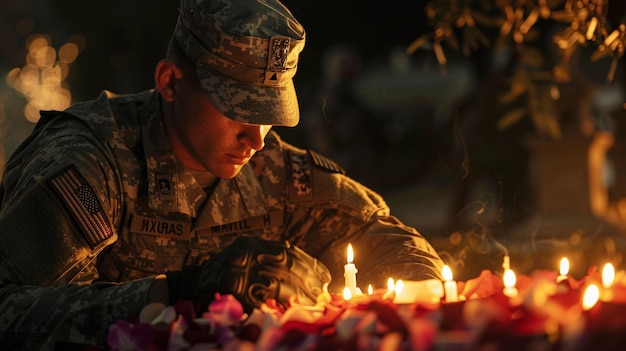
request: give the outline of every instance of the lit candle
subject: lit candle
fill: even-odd
[[[615,277],[615,271],[614,266],[610,263],[608,263],[604,265],[602,272],[602,283],[604,288],[606,289],[610,288],[613,284]]]
[[[448,265],[444,265],[443,270],[442,268],[442,273],[444,280],[445,302],[454,302],[458,300],[457,283],[453,279],[452,271]]]
[[[409,297],[410,293],[409,289],[405,289],[405,285],[403,280],[399,279],[401,280],[396,281],[394,287],[394,292],[395,294],[394,299],[394,303],[399,304],[411,303],[413,302],[410,296]]]
[[[396,296],[402,293],[404,289],[404,284],[403,280],[399,279],[401,280],[396,281],[395,286],[394,284],[394,289]]]
[[[368,287],[368,291],[367,289],[368,295],[373,295],[373,288],[372,284],[369,284]]]
[[[407,280],[398,280],[395,284],[395,294],[394,303],[399,304],[409,304],[417,302],[423,303],[434,304],[439,303],[444,295],[443,285],[441,281],[437,279],[428,279],[426,280],[415,281]]]
[[[348,301],[349,300],[352,298],[352,293],[349,287],[344,287],[343,294],[344,300]]]
[[[356,274],[358,271],[354,263],[353,264],[354,254],[353,249],[350,243],[347,250],[347,263],[344,267],[344,271],[345,285],[350,291],[352,295],[357,295]]]
[[[595,306],[599,299],[599,291],[598,287],[594,284],[590,284],[585,290],[582,301],[582,306],[583,310],[587,311],[588,310]]]
[[[395,284],[393,278],[389,277],[387,283],[387,290],[390,291],[394,291],[395,293]]]
[[[503,279],[504,285],[505,286],[503,290],[504,295],[508,296],[509,297],[516,297],[518,293],[518,291],[516,287],[515,288],[516,282],[516,276],[514,272],[510,269],[506,269],[504,273]]]
[[[569,262],[567,258],[563,257],[560,262],[560,273],[556,281],[557,283],[567,279],[567,275],[569,272]]]
[[[387,289],[385,293],[383,295],[383,299],[395,299],[395,283],[393,279],[394,278],[389,277],[387,281]]]

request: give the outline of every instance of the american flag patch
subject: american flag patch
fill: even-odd
[[[95,248],[101,243],[113,235],[112,230],[103,212],[102,208],[93,188],[88,184],[84,178],[75,167],[71,166],[47,181],[54,190],[55,190],[67,207],[72,215],[79,225],[91,247]]]

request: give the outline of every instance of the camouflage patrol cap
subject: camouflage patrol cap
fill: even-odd
[[[249,124],[295,126],[299,120],[299,110],[297,98],[292,79],[296,73],[298,57],[304,46],[305,40],[305,30],[286,7],[277,0],[181,0],[180,12],[174,34],[177,40],[185,52],[195,63],[200,82],[211,102],[222,114],[236,121]]]

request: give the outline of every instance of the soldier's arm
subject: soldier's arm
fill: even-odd
[[[19,284],[49,286],[74,282],[81,273],[94,272],[95,259],[101,251],[117,239],[117,231],[121,218],[121,188],[109,150],[90,135],[71,132],[78,129],[70,121],[60,120],[60,122],[47,127],[47,133],[38,137],[31,137],[13,154],[5,169],[0,190],[0,262],[10,274],[10,281]],[[97,277],[79,277],[84,282]]]
[[[53,349],[64,344],[104,346],[109,325],[117,320],[126,318],[138,312],[147,302],[148,291],[154,279],[150,278],[121,284],[103,283],[96,283],[88,285],[78,285],[74,284],[55,287],[45,287],[0,283],[0,343],[5,349],[18,350]]]
[[[61,342],[76,344],[104,345],[108,324],[138,312],[146,305],[150,297],[148,293],[154,279],[118,284],[97,283],[81,285],[75,284],[67,285],[74,277],[95,264],[94,250],[73,221],[47,186],[35,182],[9,205],[0,214],[0,283],[0,344],[13,343],[11,349],[38,349],[44,345],[50,345]]]
[[[357,255],[355,261],[360,272],[360,277],[363,282],[376,282],[378,287],[385,287],[384,282],[389,278],[409,280],[442,279],[442,272],[443,262],[430,243],[414,228],[405,225],[396,218],[383,211],[382,213],[378,213],[358,232],[350,240]],[[346,246],[345,240],[337,242]]]
[[[95,262],[97,254],[116,239],[120,211],[119,186],[109,164],[105,150],[87,137],[73,136],[61,133],[53,138],[37,139],[22,146],[9,162],[2,182],[2,206],[0,212],[0,315],[0,333],[3,346],[10,341],[17,344],[16,349],[38,349],[23,346],[58,342],[103,344],[108,323],[139,311],[147,302],[149,288],[155,279],[116,285],[100,283],[80,285],[72,284],[80,279],[84,284],[97,277]],[[60,126],[58,130],[65,131],[67,126]]]
[[[421,280],[433,278],[441,279],[442,261],[430,243],[416,229],[406,226],[396,218],[390,215],[385,207],[365,218],[352,209],[339,206],[335,208],[325,208],[303,209],[296,211],[296,217],[300,211],[312,214],[313,218],[301,221],[306,225],[293,230],[291,235],[306,228],[306,232],[291,236],[293,242],[317,257],[328,266],[333,278],[330,288],[338,292],[343,285],[343,268],[347,261],[347,244],[352,244],[354,251],[354,261],[358,269],[357,279],[362,290],[369,284],[379,288],[385,287],[387,278],[410,280]]]
[[[337,288],[342,284],[343,266],[346,262],[346,254],[348,243],[352,244],[355,251],[355,262],[359,270],[358,277],[360,282],[380,287],[385,286],[387,278],[411,280],[420,280],[440,277],[443,262],[429,242],[415,229],[407,226],[390,214],[390,209],[382,197],[370,189],[330,167],[323,167],[316,164],[310,167],[310,177],[306,179],[311,185],[302,197],[293,191],[290,198],[293,202],[286,230],[287,239],[321,260],[330,268],[333,278],[330,288]],[[315,162],[311,158],[301,156],[302,168]]]

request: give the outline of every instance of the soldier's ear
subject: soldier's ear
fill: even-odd
[[[155,80],[156,88],[160,93],[163,99],[168,102],[172,102],[175,100],[177,88],[179,83],[178,82],[182,77],[181,69],[175,64],[168,60],[161,60],[157,65],[155,72]]]

